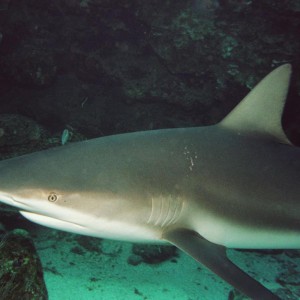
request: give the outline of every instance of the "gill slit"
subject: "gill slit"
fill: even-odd
[[[153,198],[152,196],[151,201],[152,206],[151,208],[151,212],[147,222],[147,224],[152,224],[155,226],[165,227],[175,223],[178,220],[183,209],[183,202],[181,198],[177,197],[175,198],[169,197],[163,198],[165,197],[161,197]]]
[[[158,216],[156,222],[154,224],[155,226],[159,225],[160,221],[161,216],[162,218],[163,212],[163,204],[164,200],[163,202],[162,197],[159,197],[159,207]]]
[[[151,199],[151,213],[148,219],[147,224],[152,223],[152,219],[154,215],[154,200],[152,196]]]

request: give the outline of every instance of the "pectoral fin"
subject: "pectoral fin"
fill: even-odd
[[[174,230],[168,231],[163,234],[163,239],[173,244],[188,254],[211,270],[230,284],[252,299],[279,300],[280,298],[275,295],[270,291],[235,265],[232,261],[229,260],[226,254],[226,248],[222,246],[209,242],[196,232],[186,229],[178,229]]]

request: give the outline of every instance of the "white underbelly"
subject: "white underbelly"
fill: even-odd
[[[80,234],[96,237],[135,242],[162,243],[161,236],[161,231],[157,228],[149,226],[143,226],[143,224],[130,224],[130,223],[113,220],[100,219],[89,216],[88,217],[82,214],[77,214],[73,212],[72,218],[67,218],[70,220],[63,220],[58,218],[50,217],[36,213],[21,211],[20,212],[23,216],[31,221],[42,225],[48,227],[64,231]]]
[[[284,230],[279,230],[247,226],[226,222],[226,220],[216,218],[212,216],[210,217],[206,215],[202,220],[194,221],[192,226],[201,236],[210,241],[217,244],[223,245],[229,248],[259,249],[300,249],[300,232],[295,232]]]

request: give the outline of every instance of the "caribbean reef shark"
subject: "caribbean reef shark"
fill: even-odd
[[[283,131],[281,120],[290,81],[291,66],[287,64],[277,68],[264,78],[220,123],[210,126],[175,129],[167,129],[121,134],[84,141],[6,160],[0,163],[0,201],[18,208],[23,216],[34,222],[53,228],[91,236],[137,242],[168,242],[178,247],[206,266],[226,281],[253,299],[273,300],[279,298],[229,260],[226,254],[226,248],[264,249],[269,248],[300,248],[300,149],[293,146]]]

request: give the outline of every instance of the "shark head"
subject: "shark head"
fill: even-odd
[[[24,217],[34,222],[45,226],[70,232],[92,236],[122,240],[127,240],[149,242],[157,238],[157,233],[142,227],[139,231],[139,227],[148,217],[148,213],[151,209],[149,201],[139,203],[135,192],[122,190],[125,183],[120,174],[119,167],[123,169],[116,158],[113,163],[106,159],[105,154],[98,157],[98,165],[91,161],[91,157],[97,158],[93,152],[100,147],[104,152],[108,152],[106,139],[102,141],[95,139],[95,145],[85,142],[66,146],[26,155],[4,161],[0,165],[0,202],[16,207]]]
[[[16,207],[22,215],[31,220],[40,224],[55,228],[63,228],[67,231],[78,232],[84,231],[86,226],[82,226],[73,220],[80,220],[79,215],[69,207],[61,204],[71,201],[75,204],[76,196],[76,191],[68,189],[66,185],[62,185],[63,179],[62,173],[56,170],[41,156],[38,153],[32,161],[31,155],[27,155],[7,160],[1,163],[0,172],[1,181],[0,198],[2,203]]]

